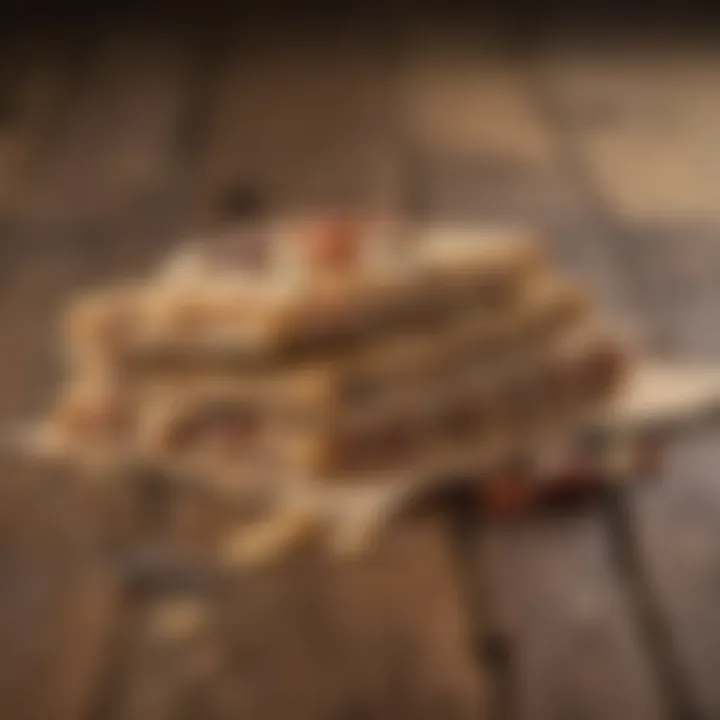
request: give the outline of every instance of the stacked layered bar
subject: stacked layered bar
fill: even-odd
[[[234,263],[229,254],[178,255],[153,278],[81,297],[67,315],[70,379],[55,408],[52,424],[63,443],[75,448],[101,448],[151,459],[185,471],[226,474],[238,480],[271,473],[339,483],[481,470],[572,429],[599,409],[622,380],[623,354],[580,288],[552,270],[535,241],[517,233],[438,228],[411,231],[407,228],[299,222],[263,228],[264,263]]]

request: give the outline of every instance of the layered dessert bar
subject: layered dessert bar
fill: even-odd
[[[176,254],[153,277],[83,296],[71,306],[66,321],[70,382],[53,415],[57,432],[70,444],[107,443],[127,452],[193,471],[234,473],[238,477],[269,471],[332,483],[477,470],[577,424],[607,400],[623,377],[624,353],[581,288],[552,268],[538,241],[518,231],[493,232],[454,227],[414,228],[331,219],[270,224],[253,241],[264,245],[264,263],[239,262],[227,240],[220,254],[212,248]],[[248,240],[238,235],[238,247]]]

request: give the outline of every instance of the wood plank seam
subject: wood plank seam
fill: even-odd
[[[647,578],[641,555],[636,543],[632,510],[626,488],[608,487],[604,507],[604,515],[612,562],[621,581],[625,601],[635,619],[641,640],[648,652],[659,689],[665,696],[665,704],[672,720],[702,718],[698,700],[694,695],[678,654],[667,619],[659,608],[658,600]],[[645,320],[654,317],[648,302],[649,293],[643,280],[642,260],[634,245],[595,185],[590,171],[577,148],[572,124],[567,122],[564,113],[534,68],[533,53],[537,46],[526,38],[513,38],[517,56],[521,58],[520,76],[541,120],[553,140],[558,164],[565,174],[570,185],[575,187],[584,211],[588,216],[598,239],[609,252],[609,259],[622,275],[622,290],[633,309],[639,310]],[[662,330],[655,324],[652,328],[651,340],[654,348],[662,350],[665,344]]]

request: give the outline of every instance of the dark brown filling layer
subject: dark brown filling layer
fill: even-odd
[[[217,401],[208,405],[173,424],[165,439],[166,450],[180,452],[201,447],[212,452],[217,452],[223,455],[244,453],[256,447],[261,437],[264,425],[262,412],[256,407],[231,402]]]
[[[182,378],[202,374],[230,374],[238,372],[260,371],[265,367],[260,362],[260,358],[236,349],[223,350],[219,349],[207,350],[201,347],[193,347],[170,344],[158,344],[151,347],[129,348],[123,352],[120,364],[125,375],[131,379]]]
[[[548,412],[561,412],[571,406],[578,398],[574,382],[572,370],[563,364],[555,362],[549,362],[538,372],[538,381],[543,391],[548,408]]]
[[[363,469],[389,467],[417,461],[430,440],[468,443],[476,439],[489,425],[489,407],[485,398],[468,396],[457,398],[437,413],[434,423],[435,431],[428,437],[428,424],[417,418],[398,419],[378,427],[355,433],[350,433],[336,440],[334,458],[336,467],[359,470]]]
[[[525,377],[518,378],[499,390],[495,398],[498,408],[498,413],[502,420],[502,425],[511,430],[524,428],[532,424],[549,412],[550,401],[543,376],[539,372]]]
[[[386,424],[380,427],[363,432],[349,433],[337,439],[333,455],[336,467],[360,470],[365,469],[377,469],[410,461],[414,458],[422,440],[421,431],[417,424],[409,420],[399,419]]]
[[[587,355],[579,364],[577,372],[579,382],[592,397],[600,397],[614,388],[622,378],[625,368],[625,358],[618,345],[609,341],[599,343],[589,351]]]
[[[91,437],[117,440],[128,435],[132,428],[131,417],[119,407],[98,407],[79,410],[74,412],[67,425],[72,435],[80,437]]]
[[[458,311],[471,316],[478,311],[478,303],[459,305],[457,299],[444,295],[442,289],[430,287],[397,299],[395,306],[379,303],[376,308],[353,307],[308,311],[308,317],[278,341],[279,345],[261,352],[250,347],[209,348],[189,342],[160,343],[142,347],[128,347],[122,354],[120,364],[129,378],[180,377],[203,373],[264,373],[301,364],[311,358],[325,356],[330,361],[349,356],[370,344],[381,346],[390,333],[421,331],[430,335],[436,332],[439,342],[446,341],[450,317],[455,322]],[[461,362],[491,361],[506,352],[522,352],[523,348],[548,339],[578,318],[578,306],[572,298],[558,298],[557,304],[530,318],[513,332],[507,328],[486,334],[479,328],[477,341],[468,340],[468,349],[459,353]],[[501,306],[511,302],[517,284],[511,277],[496,277],[485,291]],[[349,397],[362,398],[369,391],[365,389],[352,388],[348,390]]]
[[[457,398],[441,411],[439,418],[439,426],[443,435],[453,440],[467,441],[474,438],[484,429],[488,427],[490,416],[490,409],[486,398],[478,397],[476,393],[472,393],[465,397]]]

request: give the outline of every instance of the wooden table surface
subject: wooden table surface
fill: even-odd
[[[410,212],[424,218],[524,219],[545,229],[553,251],[600,293],[609,308],[634,324],[649,350],[670,357],[717,357],[720,352],[720,151],[720,52],[700,43],[632,37],[600,41],[550,33],[520,42],[513,34],[462,29],[444,34],[430,24],[392,21],[381,29],[340,27],[331,33],[292,33],[228,23],[158,28],[104,24],[13,34],[1,44],[0,79],[0,418],[7,420],[39,410],[56,382],[55,329],[58,308],[71,289],[140,271],[176,239],[218,227],[253,193],[278,209],[326,205]],[[720,718],[720,497],[718,432],[710,429],[673,447],[661,481],[633,490],[632,503],[596,505],[565,516],[486,524],[475,538],[489,578],[489,600],[500,641],[488,647],[505,698],[504,713],[525,720]],[[32,569],[3,560],[0,620],[4,644],[20,659],[31,650],[12,588],[33,582]],[[58,611],[91,622],[104,591],[86,591],[82,608],[68,598]],[[82,537],[73,537],[74,550],[56,548],[55,571],[72,576],[72,552],[82,552]],[[32,517],[17,518],[6,501],[2,527],[32,527]],[[8,672],[0,683],[32,690],[33,678]],[[625,512],[631,512],[632,537],[623,534]],[[47,602],[39,585],[28,602]],[[72,582],[97,586],[84,574]]]

